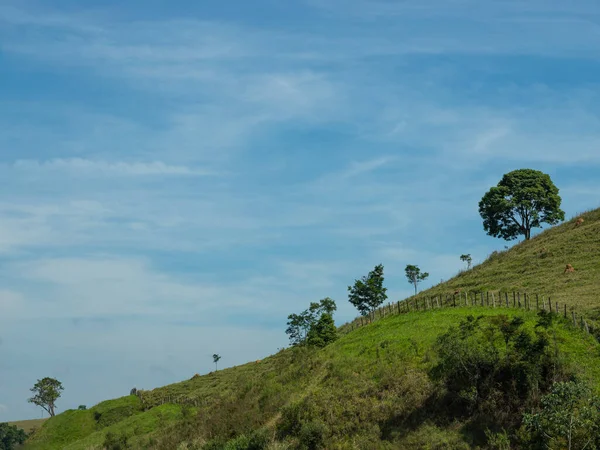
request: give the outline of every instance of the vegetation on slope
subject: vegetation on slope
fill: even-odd
[[[448,390],[443,379],[436,378],[433,373],[440,360],[439,337],[470,315],[480,316],[485,329],[500,313],[524,319],[523,327],[533,337],[538,319],[534,312],[475,308],[458,308],[390,316],[346,335],[324,349],[298,347],[283,351],[263,361],[220,371],[146,393],[148,411],[138,412],[104,428],[94,421],[94,407],[88,411],[72,411],[51,419],[30,444],[39,443],[37,448],[100,449],[105,444],[107,433],[126,438],[126,446],[112,448],[252,448],[248,442],[266,437],[272,448],[466,448],[486,444],[485,430],[473,423],[473,417],[441,412],[452,411],[441,399]],[[577,372],[580,378],[600,391],[600,349],[594,338],[559,320],[549,328],[560,354],[561,363]],[[201,407],[191,408],[172,405],[157,406],[166,396],[194,398],[200,401]],[[135,398],[127,397],[102,405],[120,409],[121,402],[134,402]],[[492,341],[499,352],[504,351],[504,340],[498,335]]]
[[[563,224],[546,230],[528,241],[524,241],[505,251],[493,253],[485,262],[458,274],[455,278],[420,293],[419,296],[445,295],[459,290],[463,292],[496,291],[509,292],[516,291],[534,293],[549,296],[554,300],[587,310],[600,315],[600,236],[600,209],[583,214]],[[570,273],[565,273],[566,264],[571,264],[576,271]],[[577,219],[583,219],[583,223],[577,225]]]

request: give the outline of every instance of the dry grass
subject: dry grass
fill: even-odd
[[[37,430],[41,428],[44,422],[48,420],[46,417],[42,419],[26,420],[21,421],[9,422],[9,425],[15,426],[20,429],[24,430],[28,435],[33,431]]]

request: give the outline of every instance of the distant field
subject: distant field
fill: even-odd
[[[34,430],[40,429],[44,422],[49,419],[46,418],[42,419],[27,420],[21,421],[9,422],[9,426],[10,425],[18,426],[16,427],[22,429],[28,434]]]

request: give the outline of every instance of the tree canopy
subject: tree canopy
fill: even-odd
[[[41,380],[38,380],[34,387],[30,389],[34,396],[27,401],[41,407],[48,412],[51,417],[55,416],[56,400],[61,397],[61,392],[64,389],[61,382],[53,378],[46,377]]]
[[[483,197],[479,204],[479,211],[483,221],[484,229],[489,236],[512,240],[523,234],[526,240],[530,239],[532,229],[541,227],[543,223],[554,225],[565,219],[565,213],[560,209],[561,201],[558,189],[551,180],[550,176],[540,171],[529,169],[520,169],[505,174],[497,186],[491,188]]]
[[[313,345],[322,347],[335,340],[337,332],[333,320],[333,314],[337,309],[335,301],[328,297],[316,302],[311,302],[309,308],[298,314],[289,314],[288,319],[286,333],[289,337],[291,345],[300,345],[306,343]]]
[[[384,268],[382,264],[378,264],[367,276],[363,276],[360,280],[356,280],[354,285],[348,287],[350,303],[356,307],[362,315],[366,315],[373,311],[387,299],[387,288],[383,287],[384,276],[383,275]]]
[[[413,285],[415,290],[415,296],[417,293],[419,283],[425,280],[429,277],[429,273],[425,272],[421,272],[421,270],[418,266],[414,265],[407,265],[405,269],[405,274],[409,283]]]
[[[18,446],[24,443],[27,437],[26,433],[22,429],[18,429],[16,426],[10,425],[7,423],[0,423],[0,450],[12,450]]]

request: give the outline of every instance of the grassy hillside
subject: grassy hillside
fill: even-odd
[[[429,374],[436,360],[432,347],[437,337],[469,314],[481,315],[488,320],[502,311],[480,308],[458,308],[391,316],[343,336],[335,343],[322,350],[299,348],[283,351],[263,361],[221,371],[149,392],[147,398],[149,410],[143,411],[136,396],[103,403],[87,411],[68,411],[48,421],[27,447],[34,449],[101,449],[109,432],[128,437],[128,448],[200,448],[210,437],[223,436],[225,440],[263,428],[271,440],[282,427],[315,422],[325,427],[330,448],[469,448],[477,436],[470,435],[460,421],[449,422],[427,415],[427,406],[436,390]],[[563,323],[554,325],[559,348],[565,359],[585,379],[600,391],[600,347],[592,337]],[[200,401],[201,406],[190,408],[174,405],[157,406],[165,396],[194,398]],[[533,330],[536,317],[533,312],[514,310],[509,315],[523,317],[529,330]],[[297,448],[297,438],[286,439],[288,447],[279,444],[271,448]]]
[[[571,325],[569,320],[557,317],[546,330],[535,311],[498,308],[460,307],[392,315],[350,332],[344,326],[339,340],[323,349],[297,347],[282,351],[261,361],[223,370],[172,385],[105,402],[87,411],[68,411],[49,420],[28,442],[27,449],[225,449],[288,449],[313,448],[342,449],[414,449],[508,448],[494,442],[487,431],[501,435],[506,427],[512,442],[523,442],[520,415],[536,406],[549,385],[546,380],[579,379],[600,394],[600,344],[590,335]],[[487,261],[447,282],[419,295],[431,296],[461,291],[512,290],[550,295],[553,299],[593,312],[600,306],[600,210],[581,215],[586,222],[576,228],[574,220],[549,230],[504,252],[491,256]],[[466,398],[449,396],[451,381],[443,378],[443,343],[459,356],[464,353],[469,368],[470,348],[454,348],[454,339],[439,338],[453,328],[455,337],[470,330],[476,322],[478,333],[470,345],[483,357],[484,373],[490,363],[486,358],[506,364],[500,384],[508,382],[504,396],[485,398],[477,414],[460,406],[473,401],[469,392],[459,393]],[[546,345],[539,363],[547,371],[532,384],[532,395],[519,397],[515,392],[530,382],[531,375],[523,375],[529,360],[519,359],[517,350],[529,355]],[[511,341],[505,341],[499,324],[508,324],[516,317],[523,319],[522,334]],[[577,271],[564,275],[565,264],[571,264]]]
[[[600,310],[600,209],[579,215],[584,219],[583,224],[576,226],[576,218],[558,226],[548,229],[530,240],[519,243],[508,250],[492,254],[486,261],[470,270],[460,273],[454,278],[419,294],[427,296],[444,295],[458,290],[475,292],[480,291],[517,291],[541,294],[551,296],[553,300],[596,312]],[[576,271],[572,273],[563,273],[567,264],[571,264]]]

